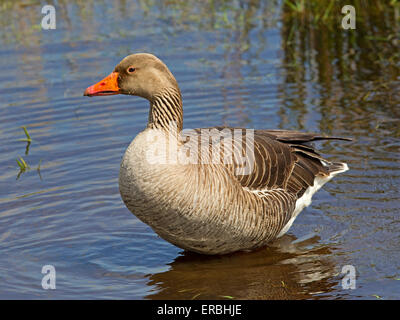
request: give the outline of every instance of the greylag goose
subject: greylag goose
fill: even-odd
[[[124,94],[143,97],[150,102],[150,108],[147,128],[136,136],[124,154],[120,167],[119,188],[121,196],[128,209],[142,221],[147,224],[162,238],[183,249],[204,254],[224,254],[237,251],[246,251],[261,247],[286,233],[301,210],[310,204],[312,195],[334,176],[349,169],[345,163],[333,163],[321,157],[310,144],[310,142],[327,139],[352,140],[347,138],[329,137],[316,134],[282,130],[255,130],[236,128],[211,128],[183,130],[183,114],[181,93],[176,80],[166,65],[153,54],[137,53],[125,57],[108,77],[85,90],[84,96],[98,96]]]

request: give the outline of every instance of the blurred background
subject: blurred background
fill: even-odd
[[[400,299],[400,269],[399,168],[400,156],[400,1],[344,1],[322,0],[230,1],[206,0],[68,1],[2,0],[0,7],[0,299],[85,299],[108,298],[131,299]],[[89,98],[83,96],[83,91],[109,74],[123,57],[134,52],[150,52],[162,59],[176,77],[183,95],[185,128],[226,125],[260,129],[293,129],[354,138],[352,142],[319,143],[320,151],[331,160],[348,162],[350,170],[334,179],[314,196],[312,205],[302,212],[287,235],[270,246],[251,253],[238,253],[226,256],[208,257],[187,253],[162,240],[125,208],[118,193],[118,175],[121,158],[130,141],[147,125],[148,102],[136,97],[120,96]],[[41,29],[42,6],[52,4],[56,10],[56,30]],[[56,290],[42,290],[42,266],[50,264],[56,268]],[[349,3],[356,8],[356,29],[343,30],[341,8]],[[342,289],[343,265],[354,265],[357,275],[356,290]]]

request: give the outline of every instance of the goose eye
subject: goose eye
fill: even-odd
[[[133,73],[135,70],[135,68],[133,67],[129,67],[127,70],[128,73]]]

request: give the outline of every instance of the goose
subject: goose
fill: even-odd
[[[336,175],[349,169],[346,163],[331,162],[321,156],[313,147],[312,142],[322,140],[352,140],[348,138],[325,136],[319,134],[284,130],[257,130],[221,127],[183,130],[182,96],[177,81],[166,65],[157,57],[149,53],[137,53],[125,57],[106,78],[86,89],[84,95],[89,97],[121,94],[138,96],[147,99],[150,103],[147,127],[135,137],[127,149],[122,159],[119,176],[119,189],[121,197],[127,208],[140,220],[148,225],[163,239],[184,250],[211,255],[253,250],[264,246],[287,232],[300,212],[311,203],[311,198],[322,186]]]

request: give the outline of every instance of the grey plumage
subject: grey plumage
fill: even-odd
[[[213,144],[212,138],[200,136],[201,131],[224,132],[233,137],[235,130],[244,132],[238,146],[246,146],[246,129],[217,127],[192,130],[192,139],[197,139],[198,150],[196,163],[152,162],[157,156],[149,157],[149,153],[173,145],[184,148],[190,143],[180,137],[183,125],[183,115],[181,94],[177,82],[164,63],[153,55],[145,54],[137,54],[126,57],[113,71],[118,73],[118,93],[138,95],[150,101],[149,121],[146,129],[136,137],[128,148],[121,163],[119,183],[122,199],[133,214],[153,228],[162,238],[184,249],[207,254],[221,254],[241,250],[250,250],[264,245],[285,233],[301,210],[310,203],[313,194],[336,174],[347,170],[346,164],[328,162],[311,146],[311,142],[328,139],[350,140],[345,138],[323,136],[316,134],[282,130],[254,130],[251,142],[251,153],[244,153],[236,144],[228,145],[225,139]],[[207,162],[201,148],[209,148],[210,154],[220,152],[219,163]],[[237,161],[241,157],[253,165],[251,171],[244,174],[237,173],[242,164]],[[235,155],[230,163],[224,162],[224,152],[231,146]],[[129,74],[126,70],[131,66],[135,66],[135,74]],[[157,140],[153,139],[155,132],[161,132]],[[182,150],[175,154],[169,157],[182,156]],[[171,129],[171,123],[175,124],[175,129]]]

